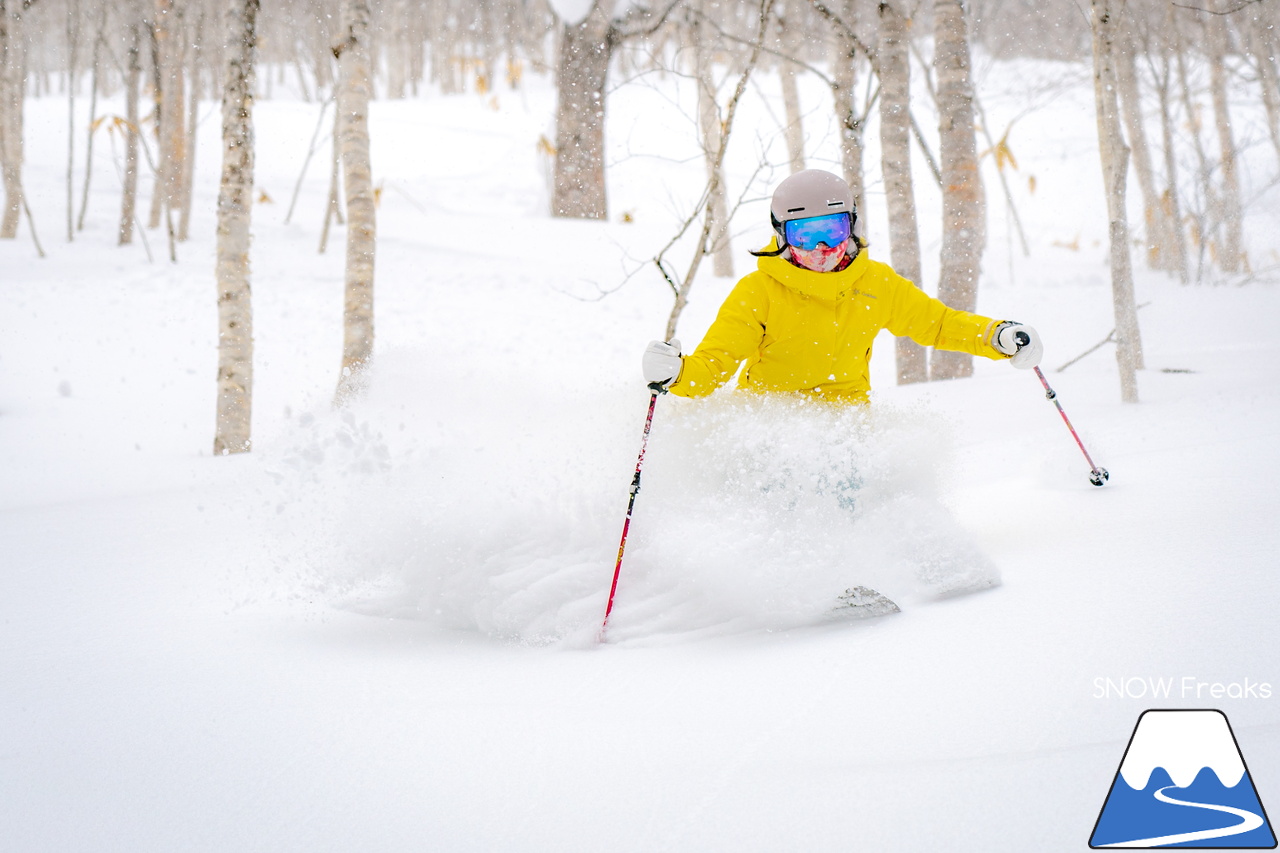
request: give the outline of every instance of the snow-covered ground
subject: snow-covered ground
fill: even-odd
[[[610,95],[611,223],[551,221],[537,136],[548,132],[554,92],[537,77],[524,92],[374,104],[374,179],[380,183],[376,364],[366,398],[333,411],[341,337],[342,231],[317,255],[328,148],[313,161],[292,223],[283,219],[320,106],[282,97],[258,102],[258,185],[274,200],[255,207],[253,270],[257,381],[252,455],[211,457],[216,328],[212,261],[218,114],[206,104],[192,237],[171,265],[155,232],[149,246],[115,247],[118,194],[110,144],[100,136],[87,228],[65,243],[66,101],[29,102],[26,182],[49,259],[37,260],[26,228],[0,252],[0,849],[19,851],[1083,850],[1139,713],[1149,707],[1215,707],[1226,711],[1264,805],[1280,803],[1280,633],[1277,629],[1280,403],[1273,371],[1280,358],[1280,195],[1257,123],[1245,152],[1252,282],[1182,286],[1136,262],[1146,361],[1139,405],[1122,405],[1111,345],[1056,373],[1113,327],[1090,86],[1078,67],[1024,63],[989,67],[982,92],[996,134],[1032,100],[1009,139],[1021,166],[1011,177],[1032,252],[1016,250],[989,160],[990,240],[979,311],[1035,324],[1047,342],[1046,373],[1111,484],[1091,488],[1085,462],[1033,375],[983,361],[972,380],[901,388],[892,383],[892,340],[880,341],[872,414],[835,413],[724,394],[704,402],[660,399],[608,643],[595,645],[648,399],[637,356],[664,325],[671,297],[649,264],[693,202],[701,176],[685,84],[651,75]],[[776,80],[763,78],[744,105],[730,183],[741,193],[766,144],[778,163]],[[824,619],[825,601],[863,582],[902,598],[903,613],[862,623]],[[764,201],[777,170],[763,174],[734,223],[738,273],[766,234]],[[913,578],[918,565],[968,566],[993,589],[936,600]],[[692,347],[732,283],[703,270],[679,333]],[[874,121],[868,133],[868,219],[874,257],[888,258]],[[804,88],[814,166],[835,165],[827,94]],[[920,163],[926,267],[936,269],[939,206]],[[851,509],[830,494],[839,481],[859,483]],[[1164,678],[1169,696],[1140,695]]]

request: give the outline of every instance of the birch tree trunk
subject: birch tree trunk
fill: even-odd
[[[216,273],[218,294],[219,336],[216,419],[213,451],[215,456],[250,451],[253,371],[253,333],[249,257],[254,168],[253,96],[259,0],[231,0],[227,10],[226,68],[222,102],[223,155],[218,209]]]
[[[1094,65],[1094,81],[1098,132],[1109,219],[1110,257],[1118,359],[1123,402],[1138,402],[1136,371],[1142,367],[1142,351],[1136,311],[1129,246],[1129,232],[1125,205],[1127,169],[1129,151],[1124,139],[1117,95],[1117,83],[1114,60],[1118,0],[1091,0]]]
[[[797,78],[800,66],[781,60],[777,65],[780,79],[785,123],[784,134],[790,169],[793,174],[806,168],[803,120]],[[780,20],[780,41],[785,55],[803,58],[803,36],[799,14],[792,14],[792,7],[785,7]],[[791,0],[793,7],[796,0]]]
[[[186,101],[182,41],[182,22],[185,0],[157,0],[155,32],[158,75],[160,80],[159,119],[159,170],[161,213],[170,237],[171,259],[177,231],[171,216],[182,209],[182,179],[186,137],[185,128]]]
[[[695,77],[698,88],[698,120],[710,195],[708,200],[712,225],[710,233],[713,274],[718,277],[732,277],[734,273],[731,242],[729,235],[729,218],[726,187],[721,152],[724,132],[719,111],[711,52],[713,46],[702,24],[703,16],[699,14],[694,16],[690,26],[694,47]],[[702,2],[701,6],[704,10],[709,4]]]
[[[940,128],[940,163],[943,180],[943,231],[938,298],[953,309],[975,311],[982,255],[985,245],[985,215],[979,170],[972,99],[973,95],[966,15],[962,0],[935,0],[935,65]],[[973,371],[972,355],[935,349],[931,359],[931,379],[949,379],[970,376]]]
[[[1216,200],[1216,191],[1211,180],[1212,167],[1201,137],[1200,109],[1191,89],[1188,68],[1186,43],[1178,26],[1176,17],[1171,15],[1175,40],[1174,55],[1182,104],[1186,117],[1187,126],[1196,156],[1196,184],[1198,195],[1203,203],[1199,211],[1192,210],[1194,233],[1197,251],[1197,267],[1196,282],[1202,279],[1206,249],[1211,235],[1221,224],[1213,220],[1220,208]]]
[[[844,179],[851,188],[856,208],[862,210],[864,192],[863,169],[863,150],[864,126],[854,101],[854,92],[857,80],[857,47],[855,42],[841,27],[834,27],[832,53],[833,75],[833,100],[840,131],[841,165]],[[858,19],[857,0],[841,0],[840,17],[853,33],[857,31]]]
[[[557,79],[556,148],[553,179],[552,214],[557,217],[595,219],[607,219],[607,202],[604,161],[605,84],[615,38],[610,17],[611,0],[596,0],[586,18],[576,25],[564,25],[561,30]]]
[[[68,98],[68,151],[66,177],[66,232],[67,242],[74,241],[74,210],[73,205],[74,183],[74,158],[75,150],[74,141],[76,134],[75,97],[78,86],[78,58],[80,9],[77,0],[71,0],[68,5],[66,27],[68,50],[67,90]]]
[[[1134,42],[1127,30],[1117,27],[1118,42],[1115,64],[1125,128],[1143,201],[1144,219],[1148,266],[1159,269],[1170,269],[1173,252],[1155,181],[1143,118],[1140,89],[1137,75]]]
[[[1253,55],[1258,68],[1259,83],[1270,135],[1278,157],[1280,159],[1280,73],[1277,69],[1277,50],[1275,46],[1275,28],[1271,21],[1256,13],[1246,26],[1248,34],[1249,51]]]
[[[89,124],[87,131],[85,169],[79,213],[76,222],[76,230],[82,232],[86,215],[93,168],[93,155],[95,134],[98,124],[96,112],[98,95],[101,82],[101,46],[104,41],[107,12],[105,5],[101,11],[93,39],[92,55]]]
[[[342,367],[335,400],[338,404],[360,389],[363,372],[372,357],[374,338],[374,266],[376,247],[375,204],[371,173],[368,110],[372,94],[369,34],[371,11],[369,0],[343,0],[342,40],[336,50],[339,61],[339,86],[337,104],[340,128],[336,144],[340,145],[347,216],[347,232]]]
[[[880,27],[877,60],[881,89],[879,108],[882,171],[889,217],[890,255],[892,266],[901,275],[919,286],[921,279],[921,262],[910,153],[910,74],[906,22],[895,3],[882,1],[879,5]],[[927,349],[908,338],[900,337],[896,339],[895,358],[898,384],[905,384],[928,381]]]
[[[25,36],[22,14],[25,9],[24,0],[0,0],[0,165],[5,193],[3,215],[0,219],[0,239],[12,239],[16,237],[17,229],[25,203],[21,177],[24,156],[23,145],[23,109],[26,54],[24,42]]]
[[[1166,53],[1162,59],[1162,72],[1158,80],[1158,93],[1160,103],[1162,138],[1166,179],[1166,188],[1161,197],[1162,212],[1166,225],[1171,254],[1165,257],[1165,268],[1175,272],[1184,285],[1188,280],[1188,274],[1185,232],[1182,220],[1182,209],[1178,178],[1177,153],[1175,143],[1174,122],[1171,99],[1172,71],[1169,57]]]
[[[203,57],[202,42],[204,23],[204,14],[202,10],[195,27],[189,76],[190,81],[187,105],[187,118],[184,136],[184,152],[179,179],[181,206],[177,235],[177,239],[184,242],[188,239],[191,214],[196,152],[197,128],[201,81],[200,68]]]
[[[138,177],[139,121],[139,86],[141,79],[141,21],[134,17],[129,23],[129,42],[125,80],[126,121],[122,200],[118,244],[125,245],[132,242],[136,211]]]
[[[1221,189],[1218,195],[1220,210],[1219,218],[1223,225],[1223,238],[1218,246],[1217,257],[1220,268],[1227,273],[1240,272],[1243,263],[1242,207],[1237,170],[1237,160],[1228,100],[1226,59],[1229,48],[1226,14],[1210,14],[1206,23],[1208,34],[1210,84],[1216,128],[1218,134],[1221,171]]]

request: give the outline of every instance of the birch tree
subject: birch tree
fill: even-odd
[[[791,174],[806,169],[804,128],[798,83],[799,66],[794,63],[782,62],[777,64],[783,98],[785,127],[784,134]],[[784,54],[802,59],[804,42],[802,8],[797,0],[791,0],[781,10],[779,21],[779,42]]]
[[[1226,62],[1229,46],[1225,3],[1214,3],[1218,13],[1206,15],[1206,24],[1211,97],[1219,145],[1220,177],[1219,191],[1215,195],[1218,210],[1212,218],[1221,223],[1223,229],[1222,238],[1217,247],[1217,261],[1223,272],[1232,273],[1239,272],[1243,265],[1242,207],[1237,170],[1237,157],[1228,99]]]
[[[618,37],[612,22],[613,0],[595,0],[586,16],[580,21],[562,24],[557,77],[556,131],[553,182],[552,214],[558,217],[593,219],[607,219],[604,149],[605,89],[609,64]]]
[[[30,0],[0,0],[0,169],[2,173],[5,196],[3,214],[0,218],[0,239],[14,239],[25,204],[22,182],[23,148],[23,104],[25,93],[26,62],[24,13],[31,5]]]
[[[1121,107],[1134,167],[1142,197],[1148,265],[1155,268],[1168,268],[1174,253],[1169,232],[1169,225],[1164,215],[1159,193],[1156,189],[1155,177],[1143,117],[1141,94],[1136,67],[1136,43],[1130,31],[1130,21],[1126,20],[1125,25],[1117,28],[1118,43],[1115,64]]]
[[[372,94],[370,32],[371,0],[343,0],[341,41],[335,48],[339,69],[337,106],[339,126],[336,144],[340,146],[345,194],[347,230],[344,308],[344,336],[341,371],[335,400],[340,403],[360,388],[363,373],[372,356],[374,340],[374,266],[376,247],[375,201],[371,173],[368,109]]]
[[[714,42],[706,31],[704,9],[711,4],[702,2],[690,21],[689,27],[694,59],[694,76],[698,91],[698,115],[699,133],[704,155],[707,177],[709,212],[715,223],[711,233],[711,249],[714,275],[718,277],[732,277],[734,268],[729,230],[729,213],[722,152],[724,135],[726,131],[719,109],[712,59],[712,49]]]
[[[832,88],[833,104],[839,124],[841,163],[844,180],[851,187],[856,207],[862,210],[864,192],[862,168],[864,123],[855,106],[854,92],[857,82],[857,69],[859,42],[853,36],[857,27],[857,0],[843,0],[838,15],[846,26],[833,26],[832,52],[833,76]]]
[[[124,83],[126,112],[124,125],[125,147],[122,179],[123,183],[121,213],[118,231],[118,245],[131,244],[136,216],[136,205],[139,161],[138,154],[140,139],[139,120],[139,87],[142,73],[141,54],[142,22],[136,13],[137,9],[131,6],[128,24],[128,42]]]
[[[985,246],[985,218],[977,152],[973,105],[973,89],[965,7],[962,0],[935,0],[935,49],[934,64],[937,80],[943,201],[943,231],[938,298],[956,310],[975,311],[982,254]],[[972,355],[935,349],[931,358],[931,379],[948,379],[973,375]]]
[[[881,83],[880,110],[881,163],[888,208],[891,264],[897,272],[918,286],[921,281],[921,263],[912,171],[910,159],[910,74],[906,22],[898,3],[883,0],[879,5],[880,30],[877,51],[877,67]],[[895,344],[896,371],[899,384],[922,382],[928,379],[926,349],[907,337],[898,337]]]
[[[253,371],[253,332],[249,259],[251,214],[253,201],[254,155],[253,96],[259,0],[230,0],[226,13],[227,27],[226,62],[222,106],[223,157],[218,209],[216,274],[218,295],[219,334],[216,419],[213,453],[219,455],[250,451]]]
[[[1137,318],[1129,245],[1129,233],[1126,210],[1126,182],[1129,151],[1124,139],[1117,93],[1117,80],[1114,62],[1114,48],[1116,37],[1116,14],[1119,0],[1091,0],[1094,64],[1094,83],[1098,134],[1109,221],[1110,259],[1118,361],[1123,402],[1138,402],[1136,371],[1142,367],[1142,350]]]
[[[176,262],[176,225],[172,216],[181,209],[186,136],[185,127],[186,102],[182,40],[184,1],[180,0],[156,0],[155,19],[153,27],[156,74],[158,83],[157,122],[159,159],[157,180],[150,219],[150,228],[158,227],[163,220],[170,242],[170,259]]]

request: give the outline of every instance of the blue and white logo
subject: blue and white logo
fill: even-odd
[[[1141,714],[1090,839],[1090,848],[1200,848],[1273,849],[1278,844],[1225,714],[1217,710],[1148,710]]]

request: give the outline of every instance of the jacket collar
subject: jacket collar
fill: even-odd
[[[758,258],[758,269],[791,290],[806,296],[830,302],[842,301],[852,293],[858,280],[862,277],[869,262],[867,253],[864,248],[844,270],[821,273],[798,267],[781,256],[762,256]],[[778,248],[776,237],[765,250],[774,251]]]

